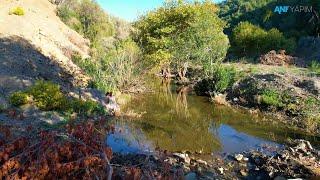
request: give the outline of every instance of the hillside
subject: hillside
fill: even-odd
[[[67,26],[56,16],[56,6],[46,0],[3,0],[0,5],[0,30],[0,90],[1,94],[7,94],[15,90],[28,86],[37,79],[51,80],[61,85],[65,88],[85,85],[89,79],[78,66],[70,60],[73,53],[77,52],[83,57],[87,57],[89,53],[89,41]],[[24,15],[20,16],[12,14],[10,16],[10,11],[17,7],[22,7],[24,11]]]

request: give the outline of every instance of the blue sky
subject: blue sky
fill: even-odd
[[[134,21],[139,15],[143,14],[149,10],[151,10],[162,5],[165,0],[95,0],[110,14],[119,17],[128,21]],[[212,0],[215,2],[219,2],[222,0]]]

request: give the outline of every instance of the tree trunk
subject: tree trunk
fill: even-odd
[[[186,75],[188,67],[188,63],[186,63],[188,62],[184,63],[182,67],[178,70],[178,73],[180,80],[184,82],[187,81]]]

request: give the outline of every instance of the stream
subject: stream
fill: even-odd
[[[298,130],[290,128],[283,124],[277,121],[263,120],[267,118],[260,115],[252,115],[247,111],[214,104],[208,101],[208,97],[201,97],[185,91],[179,91],[178,87],[169,82],[157,79],[152,79],[150,83],[155,92],[142,94],[134,95],[130,101],[121,107],[121,111],[136,114],[136,117],[128,118],[130,117],[115,118],[111,123],[115,125],[115,132],[108,135],[106,142],[112,148],[114,152],[127,153],[140,153],[147,154],[155,152],[158,148],[163,150],[167,150],[172,152],[185,151],[208,154],[217,153],[232,153],[252,150],[256,150],[270,152],[282,148],[284,143],[289,139],[298,139],[302,138],[308,140],[317,147],[320,143],[320,136],[312,136]]]

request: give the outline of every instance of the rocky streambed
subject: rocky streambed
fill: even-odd
[[[171,177],[172,178],[199,179],[278,179],[276,180],[292,178],[315,179],[320,178],[320,151],[313,148],[309,141],[301,140],[294,140],[291,144],[283,149],[268,154],[257,151],[251,151],[229,154],[193,154],[189,152],[179,152],[157,151],[155,155],[132,154],[125,155],[116,153],[111,161],[115,171],[114,178],[124,178],[129,175],[134,175],[142,179]]]

